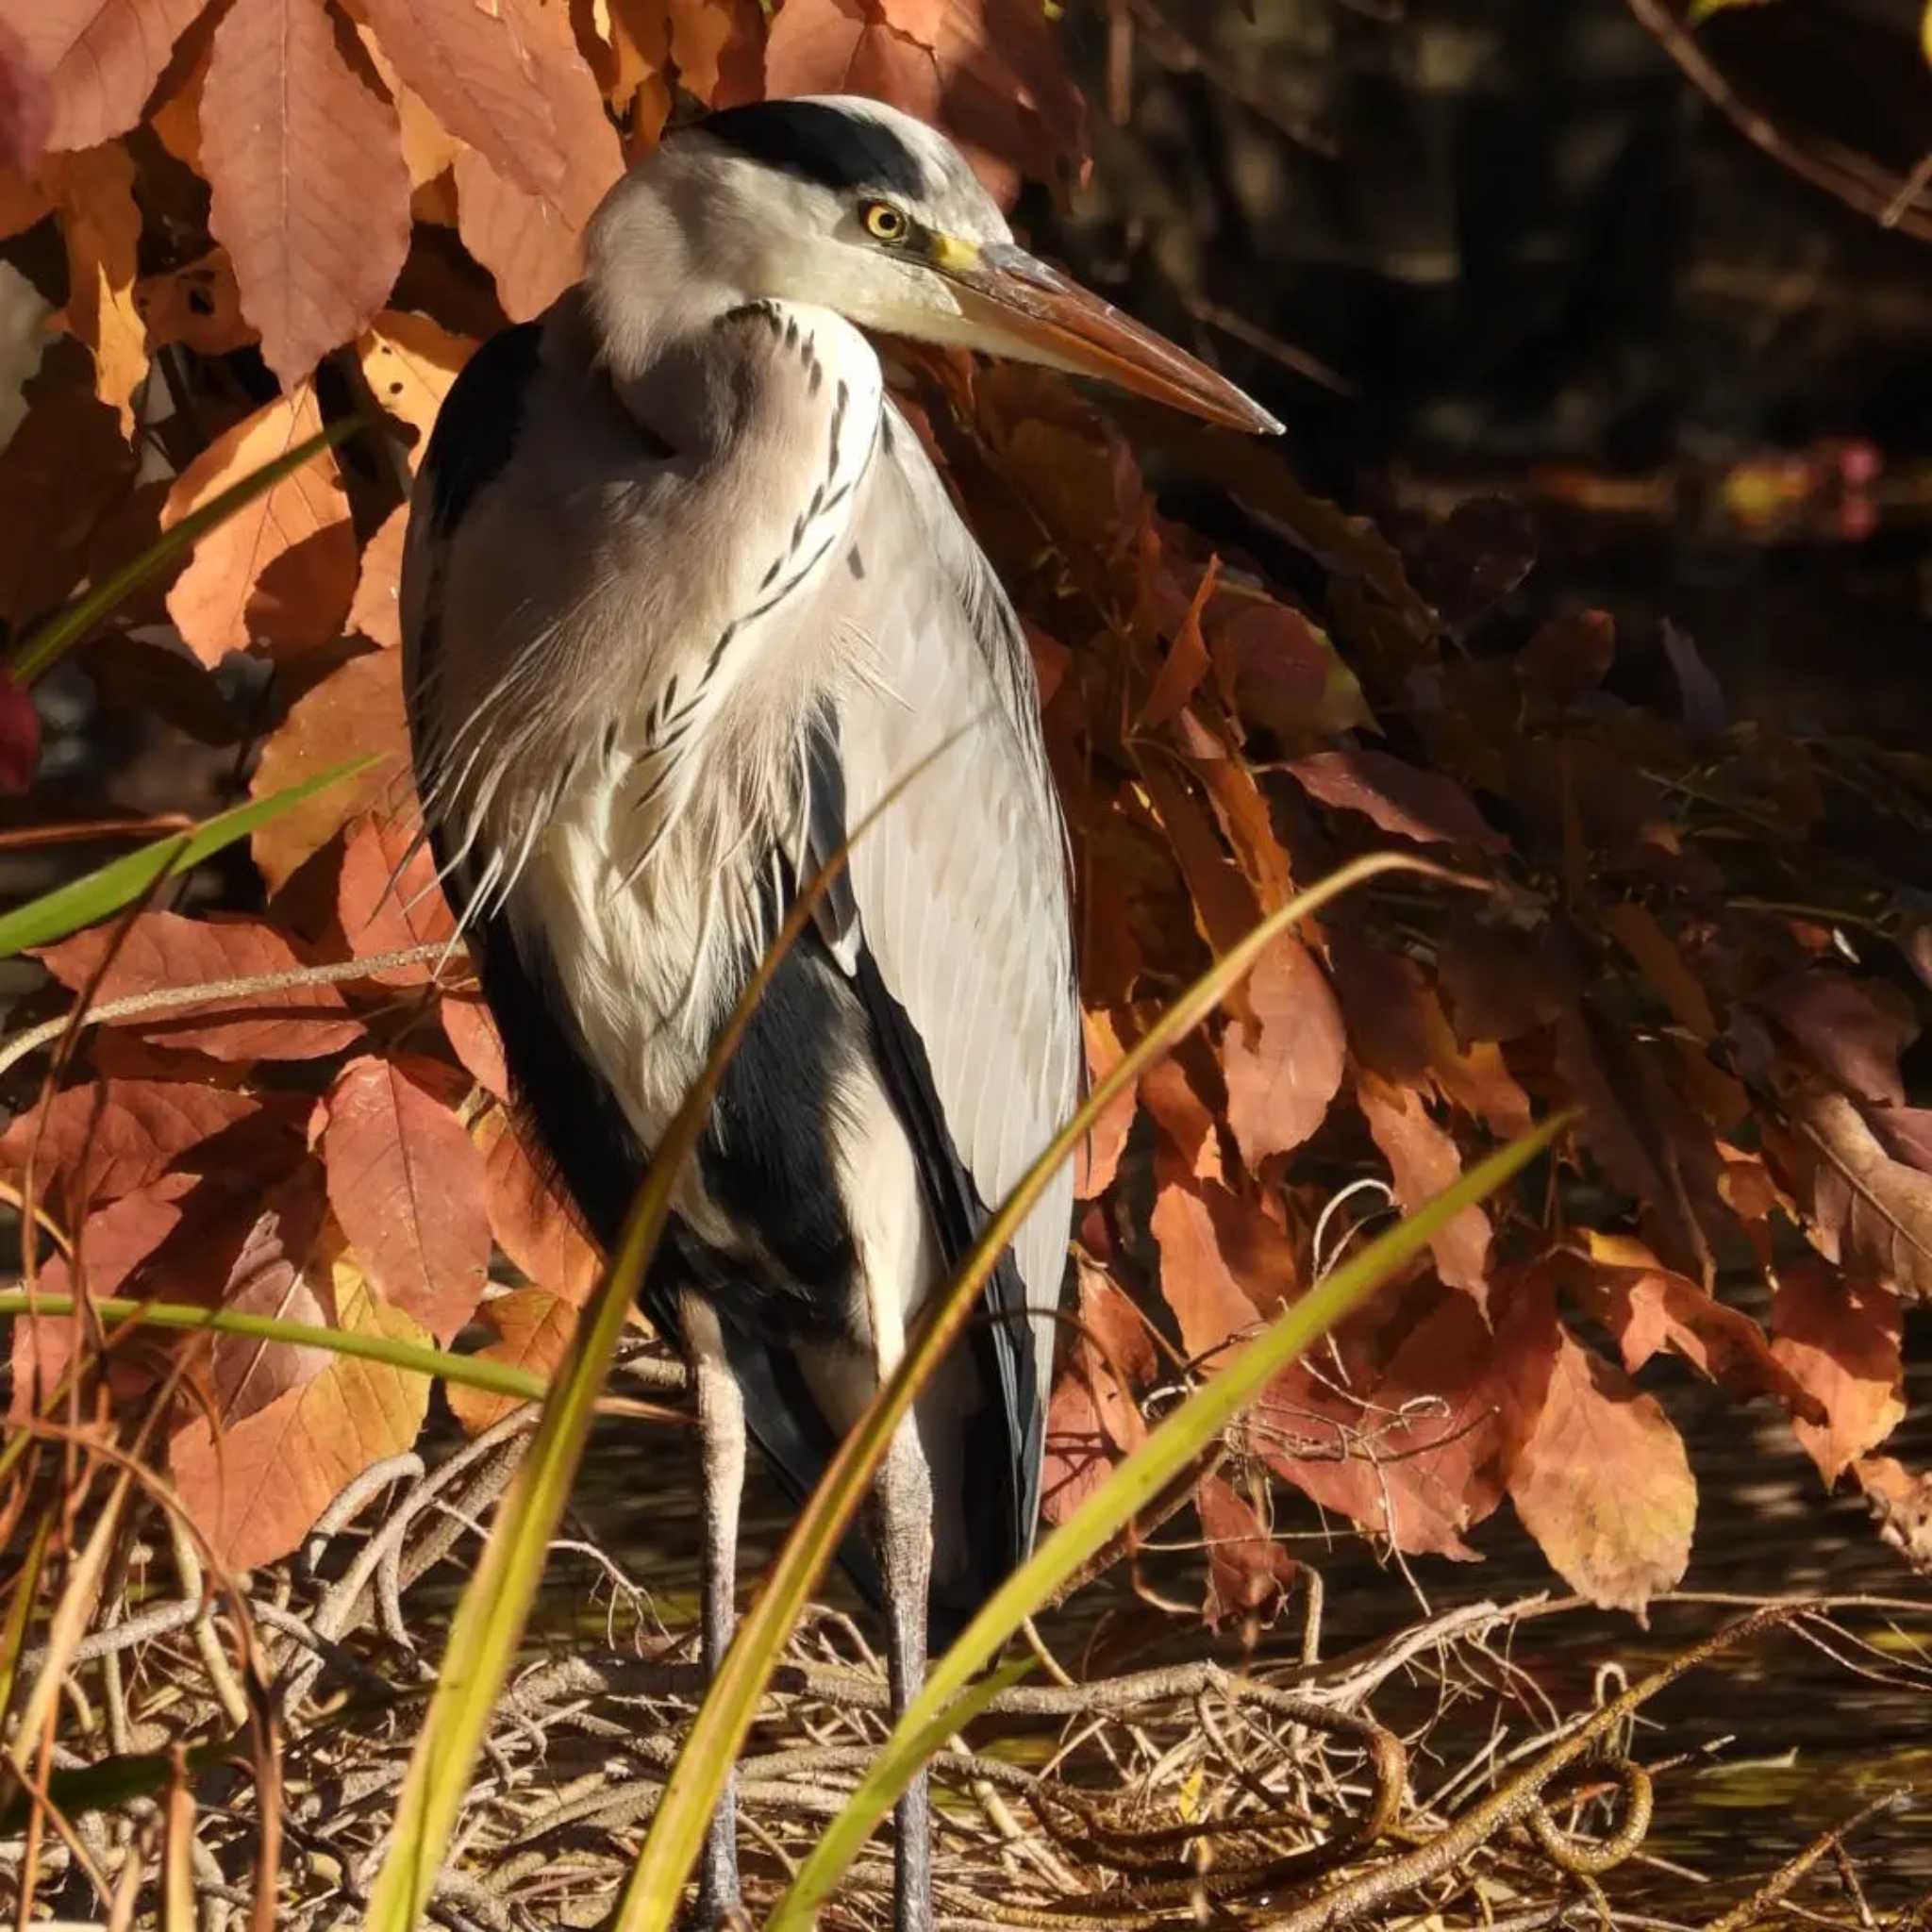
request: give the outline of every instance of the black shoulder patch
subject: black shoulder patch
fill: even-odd
[[[712,113],[692,125],[738,152],[839,191],[876,190],[916,200],[928,192],[930,185],[921,158],[884,123],[815,101],[780,99],[753,103]]]
[[[434,528],[445,536],[459,523],[477,491],[506,466],[513,450],[527,391],[539,366],[542,325],[530,321],[496,334],[475,354],[461,371],[440,410],[424,460]]]

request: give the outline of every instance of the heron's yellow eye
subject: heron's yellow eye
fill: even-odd
[[[861,213],[868,233],[877,242],[895,244],[907,239],[910,224],[904,212],[892,205],[881,202],[871,202],[864,205]]]

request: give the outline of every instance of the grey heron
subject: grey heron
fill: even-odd
[[[959,152],[930,127],[870,100],[775,100],[718,113],[670,137],[614,187],[587,228],[583,278],[541,318],[493,337],[449,391],[416,481],[402,587],[408,716],[427,832],[471,941],[521,1104],[591,1232],[609,1244],[660,1135],[799,887],[908,774],[774,978],[726,1074],[643,1297],[693,1374],[703,1478],[702,1657],[714,1670],[735,1627],[735,1551],[747,1433],[796,1492],[808,1491],[952,1265],[1074,1104],[1082,1071],[1064,830],[1043,752],[1032,660],[1011,605],[885,384],[868,328],[1084,372],[1244,430],[1280,426],[1224,378],[1023,251]],[[923,1678],[929,1631],[967,1616],[1030,1547],[1038,1507],[1047,1389],[1070,1224],[1071,1176],[1041,1199],[986,1289],[987,1317],[954,1349],[891,1449],[845,1561],[885,1614],[891,1697],[901,1708]],[[929,1808],[923,1779],[896,1811],[895,1916],[902,1932],[931,1925]],[[700,1866],[700,1909],[721,1916],[739,1899],[734,1809],[726,1794]]]

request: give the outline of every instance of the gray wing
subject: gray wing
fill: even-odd
[[[1004,592],[907,424],[888,406],[873,483],[858,514],[846,570],[833,572],[824,613],[844,630],[866,672],[838,705],[836,787],[843,792],[841,834],[858,828],[903,779],[908,783],[855,841],[844,891],[832,896],[821,923],[837,954],[858,964],[862,991],[870,958],[883,992],[903,1013],[926,1066],[897,1069],[901,1086],[925,1078],[951,1149],[976,1196],[968,1242],[1073,1111],[1084,1065],[1074,966],[1065,832],[1041,740],[1036,682],[1025,641]],[[1008,1395],[1025,1459],[1025,1537],[1030,1535],[1070,1224],[1073,1182],[1070,1166],[1053,1181],[1022,1228],[991,1291],[995,1303],[1024,1302],[1030,1318],[1013,1342],[1032,1350]],[[922,1148],[928,1168],[945,1150]]]

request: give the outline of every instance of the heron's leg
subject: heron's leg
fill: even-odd
[[[893,1716],[901,1715],[924,1684],[926,1662],[927,1609],[932,1553],[932,1489],[929,1470],[910,1415],[900,1424],[876,1479],[874,1501],[876,1540],[886,1596],[889,1677]],[[898,1802],[895,1813],[895,1932],[930,1932],[933,1925],[931,1816],[927,1774],[922,1767]]]
[[[704,1536],[701,1624],[702,1658],[708,1682],[716,1675],[735,1630],[736,1555],[746,1442],[742,1391],[729,1368],[714,1319],[689,1323],[701,1451]],[[736,1919],[741,1901],[737,1851],[734,1771],[725,1783],[711,1822],[701,1866],[697,1907],[700,1924],[711,1927]]]

